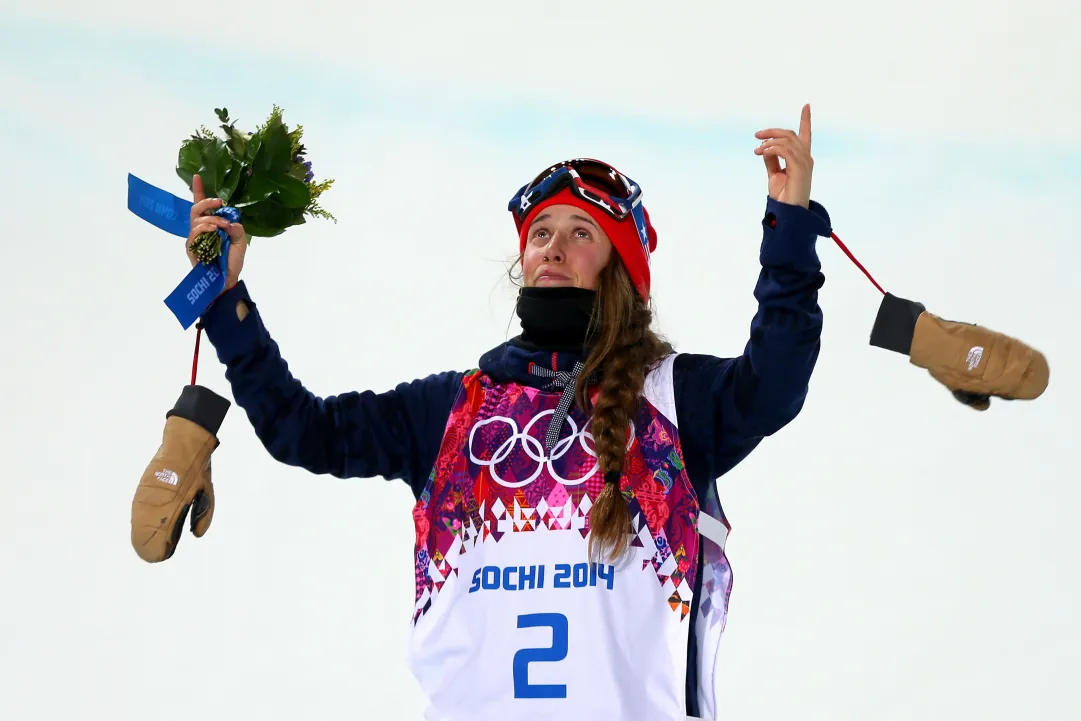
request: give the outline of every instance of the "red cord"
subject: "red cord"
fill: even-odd
[[[831,237],[848,258],[859,268],[876,288],[884,295],[887,293],[840,239],[835,233],[831,233]],[[202,326],[201,322],[196,324],[197,331],[192,366],[191,381],[191,385],[196,385],[201,336]],[[555,354],[553,354],[553,364],[555,361]]]
[[[191,385],[195,385],[196,383],[198,364],[200,343],[202,326],[200,322],[199,324],[196,324],[197,332],[194,352],[193,357],[191,379]]]
[[[852,253],[835,233],[831,233],[831,237],[846,255],[866,276],[875,287],[885,296],[886,292],[859,261],[855,257]]]

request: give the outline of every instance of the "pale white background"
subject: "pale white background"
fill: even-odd
[[[161,301],[187,271],[181,245],[124,210],[127,172],[182,194],[173,170],[178,143],[222,105],[252,126],[279,102],[289,123],[302,123],[318,175],[339,181],[324,201],[341,222],[316,222],[251,246],[244,277],[294,372],[317,394],[386,387],[433,371],[472,367],[481,353],[517,331],[504,269],[516,246],[506,200],[539,167],[584,153],[611,160],[643,184],[661,238],[653,273],[659,326],[682,350],[732,356],[742,351],[751,315],[766,177],[751,134],[765,125],[795,126],[802,102],[813,103],[816,198],[828,206],[839,234],[888,288],[950,318],[974,321],[1022,337],[1049,354],[1053,380],[1043,399],[971,412],[904,359],[866,344],[879,295],[830,241],[819,242],[825,271],[823,348],[804,413],[721,481],[723,501],[735,527],[729,546],[736,579],[719,686],[723,719],[1064,721],[1081,717],[1075,686],[1081,660],[1076,467],[1078,222],[1081,17],[1073,2],[903,2],[640,3],[222,2],[163,8],[116,0],[78,5],[71,2],[3,3],[0,20],[0,129],[3,133],[3,392],[4,520],[0,525],[0,718],[22,721],[420,718],[422,701],[403,656],[413,595],[411,493],[399,482],[318,477],[274,463],[261,448],[240,408],[230,410],[215,457],[218,515],[205,539],[184,538],[170,562],[147,566],[128,545],[130,495],[159,441],[165,414],[188,379],[194,331],[183,332]],[[211,348],[204,345],[200,382],[230,395]]]

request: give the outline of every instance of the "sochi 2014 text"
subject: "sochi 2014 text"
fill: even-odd
[[[516,591],[546,588],[546,582],[553,588],[567,588],[600,587],[612,590],[614,581],[614,566],[592,562],[572,564],[566,563],[555,564],[550,567],[539,565],[485,566],[476,570],[473,574],[469,594],[481,590],[497,590]]]

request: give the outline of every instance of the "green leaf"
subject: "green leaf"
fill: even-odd
[[[276,176],[287,174],[292,166],[292,146],[287,132],[283,124],[279,122],[271,122],[260,134],[260,146],[252,162],[252,166],[255,173],[270,173]]]
[[[271,180],[277,185],[279,191],[278,196],[281,202],[285,207],[293,209],[303,209],[309,204],[311,197],[309,187],[302,180],[289,175],[285,175]]]
[[[221,139],[213,138],[203,148],[202,159],[202,167],[199,174],[204,180],[204,187],[208,196],[214,195],[220,197],[221,191],[224,185],[225,178],[231,166],[231,158],[227,147]],[[206,183],[207,177],[212,179],[210,183]]]
[[[229,149],[234,158],[242,161],[246,157],[247,151],[248,139],[244,133],[230,125],[228,126],[222,126],[225,132]]]
[[[245,232],[252,237],[275,237],[285,232],[286,228],[273,228],[269,226],[262,226],[257,221],[243,222]]]
[[[262,145],[262,137],[258,134],[254,134],[247,139],[243,160],[244,164],[248,166],[253,166],[254,161],[260,150]]]
[[[198,172],[201,166],[200,151],[197,145],[198,141],[194,139],[189,139],[184,142],[179,150],[176,170],[178,175],[186,184],[190,190],[192,186],[193,178],[194,174]]]
[[[183,144],[178,154],[177,174],[191,187],[192,177],[196,173],[201,176],[207,197],[221,197],[220,193],[225,184],[225,177],[232,164],[232,159],[225,143],[216,137],[199,137],[190,139]]]
[[[305,222],[302,210],[287,208],[275,199],[270,199],[257,202],[241,208],[242,222],[247,233],[253,236],[262,237],[271,237],[279,235],[288,228]]]
[[[241,180],[245,175],[246,171],[245,167],[239,161],[234,158],[226,174],[218,196],[228,205],[232,205],[239,185]]]
[[[311,199],[310,189],[304,182],[289,175],[276,176],[268,172],[260,173],[253,170],[252,174],[244,188],[243,193],[236,198],[238,208],[263,201],[273,200],[290,209],[302,209],[308,205]]]
[[[270,199],[278,190],[276,185],[270,182],[266,174],[258,174],[253,172],[248,179],[245,185],[243,192],[236,199],[236,207],[241,208],[262,201]]]

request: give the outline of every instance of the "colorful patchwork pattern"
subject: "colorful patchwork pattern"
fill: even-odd
[[[577,407],[572,409],[558,442],[549,453],[544,448],[545,435],[560,395],[517,384],[496,384],[479,370],[467,376],[449,417],[441,448],[425,489],[414,508],[416,601],[413,623],[425,613],[449,576],[456,575],[460,557],[479,543],[497,543],[507,533],[577,532],[584,538],[589,534],[589,513],[604,484],[593,449],[588,420]],[[647,402],[643,402],[630,433],[621,489],[628,501],[634,536],[632,542],[644,569],[651,565],[672,609],[683,619],[688,615],[695,579],[699,538],[697,532],[698,502],[684,468],[676,427]]]
[[[710,541],[704,540],[704,554],[703,572],[699,610],[699,632],[705,632],[716,626],[723,632],[726,621],[733,584],[733,572],[724,549]],[[708,514],[718,519],[728,527],[728,523],[717,497],[716,484],[710,484],[709,492],[702,505]]]

